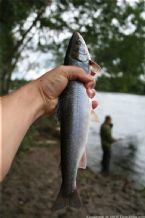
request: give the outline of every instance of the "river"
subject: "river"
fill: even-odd
[[[95,172],[100,172],[101,168],[100,164],[102,156],[101,144],[100,143],[99,131],[101,123],[103,122],[106,115],[111,115],[114,124],[113,129],[113,135],[115,139],[120,138],[120,140],[112,145],[111,172],[123,175],[134,180],[137,184],[141,184],[145,185],[145,96],[143,96],[128,94],[108,93],[98,92],[96,97],[99,102],[99,107],[95,111],[99,119],[98,124],[93,118],[91,121],[90,129],[87,148],[88,163],[88,167],[92,169]]]

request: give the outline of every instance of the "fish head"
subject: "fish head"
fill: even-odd
[[[66,54],[64,61],[64,64],[67,65],[75,65],[84,68],[85,65],[85,69],[84,70],[88,71],[89,65],[90,55],[87,47],[85,42],[83,38],[78,32],[74,32],[74,33],[71,38],[67,49]]]
[[[91,67],[93,67],[93,69],[95,72],[99,70],[100,69],[99,65],[92,61],[91,60],[89,52],[86,44],[83,38],[78,32],[74,32],[71,38],[67,49],[66,54],[64,61],[64,65],[74,65],[83,68],[86,72],[90,72]]]

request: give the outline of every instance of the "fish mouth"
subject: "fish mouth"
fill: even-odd
[[[68,46],[66,54],[66,58],[64,58],[68,60],[68,58],[75,59],[81,62],[84,62],[89,61],[90,57],[90,55],[87,48],[86,44],[83,38],[78,32],[74,32],[74,33],[71,38],[70,41],[70,42]]]

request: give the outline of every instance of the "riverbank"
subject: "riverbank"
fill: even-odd
[[[25,152],[20,151],[15,159],[12,167],[9,173],[3,182],[1,192],[2,196],[1,215],[2,218],[31,218],[36,217],[43,218],[47,217],[56,218],[65,218],[67,217],[72,218],[76,217],[83,218],[87,216],[108,215],[145,215],[145,190],[136,190],[131,181],[127,181],[122,177],[112,175],[105,177],[99,173],[95,174],[88,169],[84,170],[79,170],[78,181],[78,187],[82,200],[83,206],[80,210],[68,209],[56,212],[53,212],[51,209],[59,188],[60,181],[59,162],[59,141],[55,138],[43,141],[44,137],[37,140],[37,146],[32,146]]]
[[[137,184],[143,184],[145,187],[145,130],[144,132],[145,126],[144,118],[145,116],[145,110],[142,109],[145,108],[145,101],[143,96],[140,96],[120,93],[109,93],[97,92],[96,97],[99,102],[99,107],[95,111],[99,118],[100,123],[91,122],[90,133],[88,141],[88,151],[89,159],[88,163],[91,168],[98,171],[95,166],[100,166],[100,162],[102,157],[102,152],[99,131],[100,133],[100,126],[103,122],[106,115],[110,115],[112,117],[113,127],[112,131],[113,137],[120,140],[116,143],[112,145],[112,149],[111,168],[113,171],[135,180]]]

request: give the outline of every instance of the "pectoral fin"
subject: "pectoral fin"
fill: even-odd
[[[97,73],[101,71],[101,67],[95,62],[92,60],[90,60],[89,63],[91,67],[91,70],[96,73]]]
[[[98,124],[99,120],[99,119],[97,115],[93,109],[91,112],[91,119],[97,122]]]
[[[87,163],[86,149],[85,147],[85,151],[83,153],[79,162],[79,168],[86,169]]]

